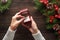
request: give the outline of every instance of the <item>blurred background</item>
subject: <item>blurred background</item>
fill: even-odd
[[[38,27],[45,38],[47,40],[56,40],[56,37],[53,32],[49,31],[46,29],[45,20],[45,16],[43,16],[40,12],[35,9],[35,5],[33,0],[12,0],[12,2],[9,10],[4,12],[2,15],[0,12],[0,40],[2,40],[2,39],[7,31],[9,26],[10,26],[12,16],[14,15],[22,9],[28,8],[30,11],[31,16],[32,15],[38,26]],[[18,27],[20,28],[18,28],[14,38],[14,40],[34,40],[34,39],[29,31],[21,26]]]

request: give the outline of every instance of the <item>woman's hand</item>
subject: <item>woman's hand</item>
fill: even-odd
[[[25,17],[20,14],[25,13],[27,13],[25,12],[29,9],[24,9],[14,15],[12,18],[11,24],[10,27],[12,31],[13,29],[13,32],[16,28],[17,30],[17,28],[19,25],[19,23],[20,25],[22,21],[23,22],[25,18]]]
[[[24,20],[24,16],[18,15],[21,13],[19,12],[17,13],[15,13],[17,14],[13,16],[12,19],[10,27],[12,31],[13,29],[13,32],[16,28],[17,30],[18,25],[22,23],[21,22]],[[18,19],[19,19],[19,20],[18,21]]]
[[[26,28],[33,34],[37,33],[39,30],[37,27],[37,25],[31,16],[30,20],[31,18],[31,28],[28,24],[28,26],[23,23],[21,24]],[[29,22],[29,24],[30,24],[30,23]]]

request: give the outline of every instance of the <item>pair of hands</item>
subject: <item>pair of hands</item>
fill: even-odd
[[[10,29],[14,31],[15,30],[16,30],[19,25],[24,23],[21,23],[24,21],[25,17],[20,14],[25,12],[26,11],[22,10],[21,11],[15,14],[12,18],[11,24],[10,25]],[[30,27],[23,25],[21,26],[23,26],[29,30],[32,34],[34,34],[38,32],[39,31],[37,27],[37,25],[33,19],[31,15],[30,20],[31,18],[31,27]],[[18,19],[20,20],[17,20]],[[27,27],[28,27],[29,28],[27,28]]]

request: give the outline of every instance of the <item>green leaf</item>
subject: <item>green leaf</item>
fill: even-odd
[[[7,0],[9,1],[5,4],[2,4],[0,0],[0,12],[3,12],[4,10],[8,10],[11,4],[12,0]]]
[[[52,30],[53,24],[48,24],[50,23],[46,24],[48,26],[46,28],[50,30],[51,28]]]

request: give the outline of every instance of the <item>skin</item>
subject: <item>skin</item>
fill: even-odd
[[[10,28],[12,31],[16,30],[19,25],[22,24],[22,26],[24,26],[26,28],[33,34],[37,33],[39,30],[37,27],[37,25],[31,15],[31,18],[30,16],[31,22],[31,27],[29,27],[23,23],[23,22],[25,18],[25,17],[20,14],[26,12],[26,9],[23,10],[22,10],[14,15],[12,18],[10,26]],[[20,20],[17,20],[18,19]]]

